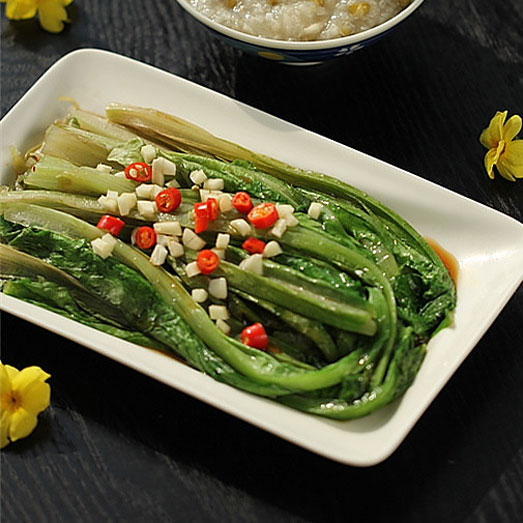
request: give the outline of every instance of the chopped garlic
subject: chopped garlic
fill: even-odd
[[[106,194],[107,198],[110,198],[115,200],[118,198],[119,194],[117,191],[109,190],[108,190]]]
[[[164,187],[161,186],[156,184],[152,184],[151,195],[151,199],[155,199],[158,194],[164,190]]]
[[[224,249],[212,248],[211,251],[218,255],[220,259],[225,259],[225,251]]]
[[[151,184],[140,184],[135,188],[135,192],[138,197],[144,199],[150,199],[151,195]]]
[[[188,277],[193,277],[200,274],[201,272],[198,266],[196,261],[195,261],[186,265],[185,270]]]
[[[206,301],[208,297],[208,293],[205,289],[201,288],[196,288],[192,290],[191,295],[194,300],[198,303],[202,303]]]
[[[230,241],[230,235],[225,233],[218,233],[215,245],[217,249],[221,249],[223,250],[227,249],[228,246]]]
[[[182,229],[180,223],[177,221],[166,221],[164,222],[158,222],[153,225],[153,227],[156,233],[169,235],[180,236],[182,235]]]
[[[299,225],[299,221],[297,219],[294,215],[295,214],[288,214],[290,215],[286,215],[283,219],[285,220],[287,227],[294,227],[298,225]]]
[[[213,320],[225,320],[229,319],[229,314],[228,310],[225,306],[221,305],[210,305],[208,309],[210,318]]]
[[[165,246],[159,243],[157,243],[154,248],[151,255],[150,260],[151,264],[157,266],[161,266],[165,262],[167,255],[167,250]]]
[[[284,218],[289,215],[293,214],[295,210],[293,206],[289,204],[276,204],[276,208],[278,213],[279,218]]]
[[[272,235],[278,237],[276,238],[281,238],[285,232],[287,227],[287,223],[286,223],[285,219],[278,219],[273,227],[270,231]]]
[[[243,218],[240,218],[230,221],[230,225],[239,235],[244,236],[248,236],[251,232],[251,227],[249,223],[244,219]]]
[[[97,238],[91,241],[91,245],[94,252],[99,256],[104,259],[108,258],[112,253],[112,248],[107,244],[100,238]]]
[[[165,184],[165,179],[164,175],[160,172],[157,171],[155,174],[154,171],[151,179],[152,183],[160,186],[164,186]]]
[[[157,217],[157,209],[156,202],[148,201],[137,201],[137,207],[138,211],[141,216],[148,220],[155,220]]]
[[[231,211],[233,208],[232,201],[232,197],[230,194],[226,194],[222,193],[219,198],[218,200],[220,211],[225,213]]]
[[[172,237],[170,237],[168,242],[168,246],[169,252],[172,257],[176,258],[180,257],[184,255],[184,249],[182,244],[177,241]]]
[[[205,245],[206,242],[200,237],[194,233],[191,229],[185,228],[183,232],[182,239],[183,245],[190,249],[198,250],[202,249]]]
[[[214,178],[212,179],[208,179],[203,182],[203,186],[205,190],[206,189],[213,191],[222,191],[224,188],[224,180],[220,178]]]
[[[108,197],[103,195],[98,198],[98,201],[101,205],[103,209],[112,213],[117,213],[118,211],[118,205],[116,200],[112,198],[108,198]]]
[[[165,247],[167,247],[168,243],[171,238],[172,237],[164,234],[157,234],[156,239],[157,244],[159,244]]]
[[[203,170],[199,169],[201,170],[196,170],[191,172],[189,176],[190,180],[195,184],[198,185],[202,185],[207,179],[207,177]]]
[[[153,160],[152,175],[151,182],[154,184],[158,185],[163,187],[165,184],[165,177],[162,169],[158,167],[157,160]]]
[[[174,178],[173,178],[165,185],[168,187],[172,187],[176,188],[180,187],[180,185],[178,181]]]
[[[156,151],[155,147],[149,144],[142,146],[140,151],[142,156],[145,163],[150,164],[151,164],[156,157]]]
[[[122,217],[128,215],[131,210],[137,203],[137,198],[135,193],[123,193],[118,197],[117,201],[119,212]]]
[[[162,186],[154,184],[141,184],[136,187],[135,191],[138,197],[144,199],[154,200],[159,192],[163,190]]]
[[[106,233],[101,237],[103,241],[113,247],[116,245],[117,241],[115,237],[109,233]]]
[[[134,245],[136,244],[136,237],[137,231],[141,228],[139,227],[135,227],[131,232],[131,244]]]
[[[209,198],[213,198],[217,200],[219,200],[219,199],[223,193],[219,191],[209,190],[205,189],[201,189],[199,190],[200,194],[200,198],[202,202],[206,202]]]
[[[281,247],[277,241],[273,240],[268,242],[264,249],[263,254],[263,258],[268,258],[276,256],[282,253],[283,251]]]
[[[210,295],[218,299],[227,299],[227,280],[223,277],[211,279],[208,286],[208,290]]]
[[[112,253],[117,240],[109,234],[106,234],[101,237],[95,239],[91,241],[91,245],[94,252],[98,255],[104,259],[108,258]]]
[[[175,176],[176,172],[176,164],[166,158],[162,157],[157,157],[152,163],[153,177],[156,171],[164,175],[171,176]]]
[[[216,321],[216,326],[225,334],[229,334],[231,327],[223,320],[219,319],[217,320]]]
[[[102,163],[100,163],[96,166],[96,170],[99,171],[107,173],[110,173],[112,170],[113,169],[109,166]]]
[[[263,254],[254,254],[249,256],[240,262],[239,267],[244,270],[260,275],[263,275]]]
[[[321,203],[317,202],[312,202],[309,207],[308,211],[308,215],[312,218],[314,219],[318,219],[323,209],[323,205]]]

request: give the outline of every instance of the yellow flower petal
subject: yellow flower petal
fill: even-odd
[[[510,170],[506,169],[505,165],[504,167],[501,163],[496,166],[498,171],[502,177],[508,180],[513,182],[516,181]]]
[[[11,382],[20,372],[19,370],[14,367],[9,365],[5,365],[5,368]]]
[[[507,143],[511,142],[514,138],[518,135],[522,128],[522,118],[518,115],[513,115],[506,123],[503,128],[503,140]]]
[[[0,394],[3,394],[8,393],[11,389],[11,381],[7,370],[5,366],[0,362]]]
[[[500,157],[497,164],[498,170],[502,176],[514,182],[516,178],[523,178],[523,140],[516,140],[507,144],[504,152]]]
[[[33,414],[37,415],[48,407],[50,403],[50,388],[49,384],[39,381],[34,381],[24,389],[22,400],[22,404],[24,409]]]
[[[13,442],[27,436],[33,431],[37,424],[37,417],[23,408],[18,408],[11,416],[8,434],[9,439]]]
[[[15,376],[11,380],[13,390],[18,390],[23,394],[24,388],[34,381],[44,381],[48,379],[50,375],[37,366],[32,366],[30,367],[26,367]]]
[[[64,5],[69,5],[63,0],[41,0],[38,13],[41,26],[46,30],[53,33],[58,33],[62,31],[64,27],[64,22],[69,22],[69,20]]]
[[[37,415],[48,407],[51,402],[51,388],[48,383],[44,383],[43,381],[35,381],[25,389],[23,395],[22,402],[24,409],[33,414]]]
[[[8,436],[10,425],[10,417],[7,411],[3,411],[1,415],[0,422],[0,448],[4,448],[9,442]]]
[[[485,169],[487,170],[488,176],[492,179],[494,179],[494,175],[493,168],[497,163],[499,159],[500,155],[504,148],[504,142],[500,142],[497,147],[489,150],[486,154],[484,160]]]
[[[34,366],[23,369],[11,382],[12,389],[16,392],[21,399],[21,406],[32,414],[36,415],[49,406],[50,402],[50,388],[48,384],[44,382],[51,376],[38,367]]]
[[[487,129],[482,132],[480,136],[480,142],[488,149],[496,148],[499,142],[503,137],[503,126],[508,113],[508,111],[500,112],[498,111],[492,119]]]
[[[18,20],[27,19],[31,18],[35,16],[37,12],[37,0],[7,0],[6,13],[7,18],[14,20]]]
[[[512,141],[506,145],[505,150],[505,156],[508,156],[512,162],[519,164],[523,164],[523,139],[518,139]]]
[[[8,443],[27,436],[33,431],[37,423],[37,414],[49,406],[50,400],[50,387],[45,381],[51,376],[36,366],[28,367],[20,371],[10,365],[3,365],[0,361],[1,408],[0,427],[0,448],[5,447]]]

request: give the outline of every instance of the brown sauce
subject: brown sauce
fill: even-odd
[[[456,285],[458,281],[459,267],[459,263],[456,257],[451,253],[444,248],[436,241],[430,238],[425,238],[425,240],[432,248],[436,253],[443,263],[448,270],[452,279]]]

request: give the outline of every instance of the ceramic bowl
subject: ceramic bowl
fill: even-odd
[[[182,8],[219,38],[236,47],[248,53],[268,59],[288,64],[301,65],[307,65],[319,63],[351,54],[372,44],[385,36],[414,13],[423,2],[423,0],[414,0],[408,6],[395,16],[379,25],[368,30],[349,36],[326,40],[306,41],[285,41],[250,35],[227,27],[212,20],[201,13],[187,0],[177,0]]]

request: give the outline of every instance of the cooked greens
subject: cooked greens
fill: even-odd
[[[123,339],[173,354],[215,379],[252,393],[266,396],[303,411],[337,419],[350,419],[367,415],[402,395],[414,380],[432,335],[450,323],[456,300],[455,285],[442,261],[417,231],[390,209],[358,189],[323,174],[301,170],[218,138],[183,120],[149,109],[111,103],[105,117],[74,108],[66,119],[50,126],[40,147],[26,153],[27,171],[19,175],[14,187],[0,190],[0,251],[2,291]],[[240,192],[245,192],[257,210],[270,202],[271,225],[256,221],[231,199]],[[103,214],[121,218],[125,223],[118,240],[96,225]],[[162,208],[169,191],[177,191],[182,201],[175,209]],[[146,164],[150,178],[143,183],[134,180],[140,164]],[[262,325],[264,345],[259,346],[248,336]],[[150,249],[140,242],[143,228],[155,237]],[[202,261],[203,252],[217,263],[209,271]],[[246,238],[254,238],[261,250],[248,248]]]

